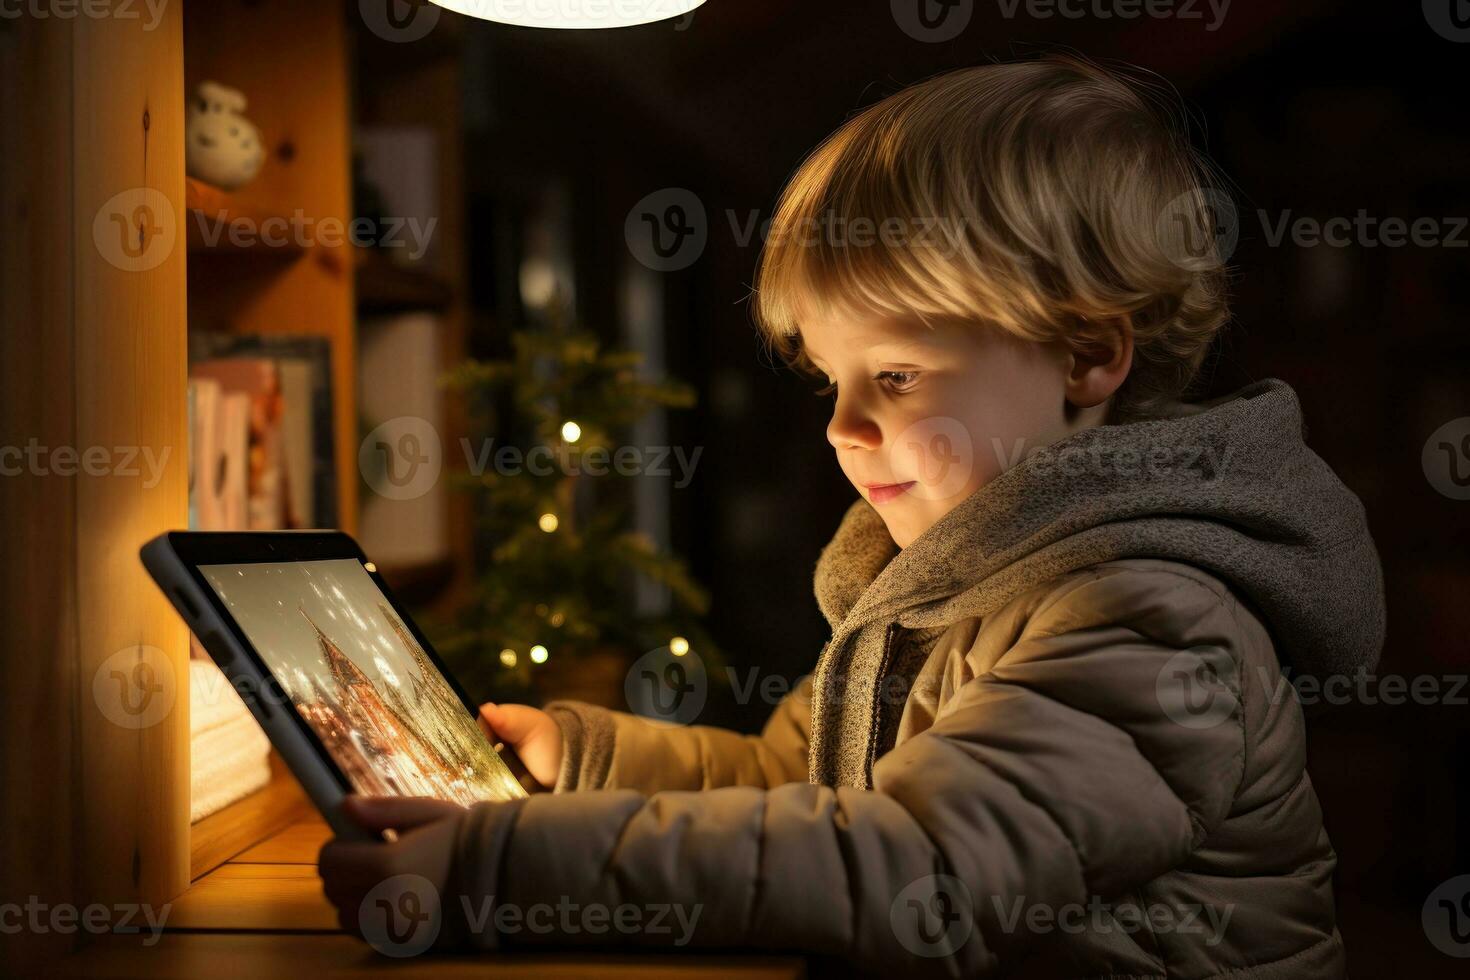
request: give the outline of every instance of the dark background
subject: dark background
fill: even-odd
[[[1458,247],[1272,246],[1263,221],[1356,216],[1448,219],[1469,214],[1466,84],[1470,47],[1437,34],[1418,2],[1363,4],[1236,0],[1215,30],[1206,4],[1195,18],[1041,18],[977,0],[969,26],[953,40],[930,44],[901,30],[888,0],[710,0],[681,31],[671,22],[612,32],[534,32],[470,21],[463,31],[468,59],[465,144],[476,315],[473,352],[498,353],[502,325],[520,316],[514,276],[521,231],[558,200],[582,319],[616,340],[621,275],[629,259],[623,224],[635,202],[666,187],[698,194],[708,217],[709,245],[691,267],[664,275],[667,370],[699,388],[699,408],[669,416],[671,443],[704,449],[693,485],[672,492],[672,543],[715,597],[708,624],[735,667],[796,678],[811,668],[828,631],[811,594],[814,561],[854,496],[824,439],[827,405],[802,381],[761,356],[747,306],[760,240],[741,245],[730,223],[769,217],[785,179],[816,144],[853,112],[941,70],[1062,48],[1155,71],[1178,88],[1196,118],[1196,139],[1235,181],[1242,237],[1234,255],[1233,321],[1208,369],[1207,394],[1229,391],[1257,377],[1283,377],[1301,394],[1313,446],[1364,501],[1383,560],[1389,599],[1389,634],[1380,674],[1463,676],[1470,633],[1470,505],[1435,491],[1420,462],[1433,430],[1470,411],[1464,290],[1470,230],[1460,230]],[[1340,706],[1312,720],[1309,763],[1339,856],[1339,920],[1356,976],[1449,976],[1463,965],[1431,948],[1420,924],[1420,908],[1437,884],[1470,870],[1464,828],[1470,825],[1470,716],[1460,689],[1460,704]],[[754,731],[771,708],[717,688],[703,719]]]

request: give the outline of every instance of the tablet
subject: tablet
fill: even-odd
[[[363,836],[340,817],[340,803],[347,793],[375,796],[429,796],[465,805],[522,798],[534,782],[509,747],[493,745],[478,725],[476,709],[351,537],[336,531],[174,532],[155,538],[140,550],[144,565],[229,680],[330,826],[341,836]]]

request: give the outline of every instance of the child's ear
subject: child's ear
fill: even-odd
[[[1069,358],[1066,385],[1066,401],[1077,408],[1089,408],[1102,404],[1116,392],[1126,378],[1131,367],[1134,347],[1132,326],[1124,317],[1102,323],[1091,321],[1085,339],[1069,345]]]

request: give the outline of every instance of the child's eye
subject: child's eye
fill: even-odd
[[[874,376],[874,380],[886,383],[893,392],[900,393],[910,390],[916,384],[919,372],[911,371],[880,371]],[[825,386],[816,390],[814,394],[819,397],[831,395],[835,393],[838,387],[836,382],[831,382]]]
[[[886,381],[891,389],[897,392],[909,390],[917,382],[918,372],[912,371],[881,371],[875,376],[875,380]]]

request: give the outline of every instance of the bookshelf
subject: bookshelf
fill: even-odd
[[[255,180],[231,192],[188,177],[184,183],[188,334],[311,335],[330,341],[338,527],[359,535],[363,487],[356,460],[364,419],[358,401],[362,323],[373,318],[410,313],[431,313],[438,321],[436,360],[444,367],[463,357],[466,295],[460,140],[458,29],[447,25],[432,44],[389,44],[376,38],[351,11],[333,3],[279,4],[227,0],[186,5],[182,22],[184,94],[210,79],[240,90],[248,100],[246,114],[260,131],[267,157]],[[434,175],[440,201],[433,266],[407,267],[343,234],[353,221],[353,129],[355,124],[422,127],[432,132],[438,148]],[[300,816],[301,793],[275,757],[268,787],[192,825],[189,877],[195,882]],[[443,558],[417,565],[382,564],[385,577],[406,600],[420,602],[445,598],[471,565],[468,502],[449,498]],[[452,440],[462,424],[456,405],[445,404],[445,435]],[[353,63],[371,57],[372,72],[356,72]]]
[[[259,175],[242,187],[229,192],[192,178],[185,178],[187,333],[321,336],[329,340],[337,524],[355,533],[358,513],[355,298],[357,264],[347,232],[351,218],[349,44],[345,10],[331,3],[281,5],[238,0],[185,4],[182,19],[184,96],[190,96],[204,80],[216,81],[240,90],[249,101],[245,114],[259,129],[266,153]],[[192,825],[189,831],[189,880],[199,881],[235,856],[301,816],[305,801],[291,776],[273,754],[268,786]]]
[[[363,487],[356,460],[364,421],[359,403],[361,333],[365,320],[398,314],[429,313],[437,319],[436,360],[444,368],[463,357],[467,299],[461,177],[458,29],[446,25],[433,44],[388,44],[376,38],[352,12],[332,3],[278,5],[245,0],[186,5],[183,16],[185,93],[209,79],[240,89],[249,101],[246,114],[259,129],[268,155],[257,178],[232,192],[186,177],[184,191],[187,230],[187,331],[249,335],[302,334],[326,337],[331,345],[338,527],[359,535]],[[410,268],[348,238],[313,233],[328,223],[341,230],[353,220],[353,133],[355,125],[417,126],[432,130],[437,145],[435,181],[440,199],[433,265]],[[230,866],[233,858],[300,818],[306,800],[278,758],[272,756],[272,780],[265,788],[191,826],[189,879],[196,882]],[[449,497],[444,558],[419,565],[381,565],[388,582],[409,602],[446,601],[471,566],[468,501]],[[456,405],[445,403],[445,442],[457,437],[463,423]],[[363,58],[372,58],[372,72],[354,70]],[[268,242],[260,232],[273,224],[278,233]]]
[[[332,3],[279,4],[231,0],[186,4],[183,14],[184,92],[193,93],[201,81],[213,80],[240,90],[249,99],[246,114],[260,131],[267,153],[256,179],[232,193],[186,179],[188,330],[261,335],[284,334],[323,336],[330,341],[338,525],[355,533],[358,512],[355,300],[356,263],[345,231],[351,219],[349,45],[346,11]]]

